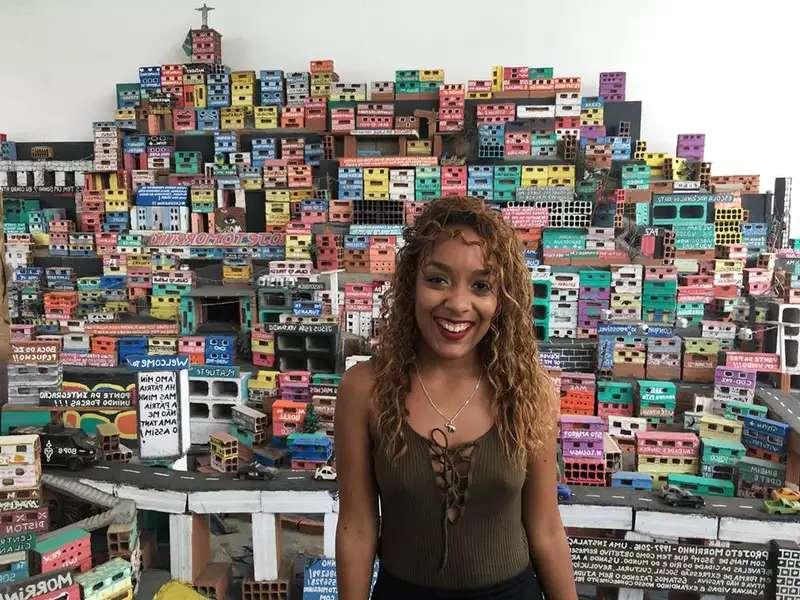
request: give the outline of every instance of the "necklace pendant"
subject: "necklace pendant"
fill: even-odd
[[[446,428],[449,433],[455,433],[456,429],[455,425],[451,422],[447,422],[446,424]]]

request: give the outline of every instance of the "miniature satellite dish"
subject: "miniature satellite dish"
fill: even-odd
[[[738,339],[744,341],[749,341],[753,339],[753,333],[752,329],[748,328],[749,327],[739,328],[737,335]]]
[[[684,317],[677,317],[675,325],[679,328],[685,328],[689,326],[688,318]]]
[[[602,309],[601,312],[602,318],[605,320],[610,320],[612,315],[612,313],[611,309]]]
[[[643,333],[647,333],[649,330],[649,325],[645,323],[641,323],[639,327],[640,329]]]

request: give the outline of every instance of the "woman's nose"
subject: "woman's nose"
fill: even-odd
[[[470,305],[469,293],[460,286],[455,286],[450,291],[445,301],[446,307],[456,312],[463,312],[469,309]]]

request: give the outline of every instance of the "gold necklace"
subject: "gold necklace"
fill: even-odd
[[[467,406],[476,394],[479,388],[482,378],[483,373],[481,372],[473,390],[456,413],[451,417],[446,416],[433,401],[424,384],[417,364],[415,362],[415,369],[419,383],[423,392],[432,408],[445,420],[445,427],[450,434],[455,433],[456,427],[454,422]]]

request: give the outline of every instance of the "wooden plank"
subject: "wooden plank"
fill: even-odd
[[[209,561],[210,549],[210,539],[208,517],[204,515],[170,514],[169,520],[170,534],[170,568],[172,579],[191,584],[205,569]]]
[[[719,525],[719,539],[735,542],[760,543],[768,544],[770,540],[786,540],[800,543],[800,521],[778,520],[773,521],[742,519],[731,517],[721,517]]]
[[[560,504],[559,509],[564,526],[571,528],[612,529],[629,530],[633,528],[633,508],[623,506],[607,506],[572,504]]]
[[[204,514],[209,513],[252,513],[261,511],[261,492],[257,490],[230,490],[226,491],[211,491],[189,492],[188,497],[188,510],[194,513]]]
[[[718,529],[718,518],[714,517],[695,514],[682,514],[641,510],[636,512],[634,531],[654,536],[691,538],[712,540],[717,539]]]
[[[138,509],[143,510],[154,510],[160,512],[175,514],[183,514],[186,510],[187,498],[187,494],[182,492],[176,492],[163,490],[143,489],[131,486],[119,485],[116,489],[116,495],[121,498],[131,499],[135,501]]]
[[[333,511],[334,500],[328,491],[322,490],[318,491],[261,491],[261,512],[270,513],[327,513]]]
[[[258,512],[252,514],[252,529],[254,581],[269,581],[277,579],[281,553],[280,542],[281,531],[277,516],[275,513]]]
[[[336,532],[338,521],[338,512],[329,512],[324,514],[323,548],[323,556],[330,558],[335,558],[335,546]]]

